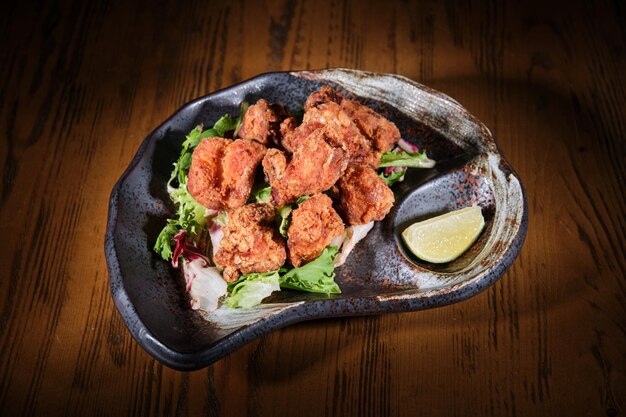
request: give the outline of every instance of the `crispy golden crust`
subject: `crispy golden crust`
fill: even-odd
[[[322,129],[328,142],[335,147],[340,147],[346,151],[352,163],[365,163],[377,168],[380,161],[380,154],[372,148],[368,140],[351,120],[347,113],[336,103],[328,102],[309,109],[305,114],[301,125],[290,131],[286,129],[281,144],[287,151],[292,152],[308,140],[314,130]]]
[[[346,152],[342,149],[331,146],[326,140],[323,130],[319,129],[312,133],[308,139],[295,149],[289,161],[283,152],[271,149],[263,160],[263,168],[272,188],[271,198],[274,205],[279,206],[294,202],[299,196],[316,194],[326,190],[334,184],[347,167],[348,159]]]
[[[400,139],[400,133],[395,124],[368,107],[355,101],[344,99],[341,104],[342,109],[345,111],[364,136],[368,138],[373,147],[376,151],[384,153],[392,149]]]
[[[256,203],[243,206],[230,213],[227,225],[224,229],[224,235],[219,248],[214,257],[214,263],[224,269],[224,277],[226,281],[234,281],[242,274],[273,271],[281,267],[286,259],[285,243],[277,230],[275,222],[276,211],[270,204]]]
[[[266,177],[269,183],[272,184],[277,183],[279,179],[284,173],[287,167],[288,162],[285,153],[277,149],[273,148],[268,150],[262,162],[263,169]]]
[[[282,138],[291,134],[298,126],[298,125],[294,117],[288,117],[280,124],[281,144],[282,146]]]
[[[340,105],[343,99],[344,99],[342,94],[333,88],[328,86],[322,86],[319,90],[314,92],[310,94],[306,101],[304,106],[305,112],[323,103],[334,102]]]
[[[311,261],[318,257],[327,246],[331,243],[332,239],[344,233],[344,226],[341,219],[332,206],[332,200],[327,196],[323,194],[317,194],[301,203],[298,208],[292,212],[292,217],[290,226],[288,230],[288,256],[291,263],[297,267],[304,263]]]
[[[258,142],[247,140],[231,140],[220,138],[206,138],[197,146],[192,156],[192,162],[189,170],[187,187],[189,192],[199,203],[208,208],[219,210],[230,210],[243,206],[249,197],[256,169],[266,152],[266,148]]]
[[[287,116],[283,106],[278,104],[269,104],[265,99],[259,99],[257,103],[249,107],[243,118],[241,126],[238,132],[238,136],[243,139],[255,140],[267,146],[271,144],[280,142],[280,127],[281,123]]]
[[[395,124],[368,107],[356,101],[344,98],[339,92],[329,86],[324,86],[318,91],[312,93],[308,98],[305,104],[305,111],[307,112],[314,108],[319,107],[330,102],[338,104],[363,135],[370,143],[373,150],[379,152],[386,152],[392,149],[401,137],[398,129]]]
[[[336,189],[338,196],[340,210],[345,220],[351,225],[365,224],[375,220],[378,221],[382,220],[392,207],[394,202],[394,196],[391,190],[372,168],[364,165],[350,165],[343,176],[338,180]]]

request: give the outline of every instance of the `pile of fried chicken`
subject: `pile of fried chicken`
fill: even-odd
[[[396,125],[366,106],[345,97],[335,89],[326,86],[311,94],[306,101],[302,123],[298,124],[295,118],[288,115],[282,105],[269,103],[262,99],[247,109],[235,140],[216,137],[204,138],[194,151],[188,177],[188,192],[205,208],[230,211],[220,246],[214,257],[215,264],[222,269],[225,281],[234,281],[242,274],[277,270],[288,260],[295,268],[317,258],[333,240],[344,234],[345,225],[359,225],[383,219],[394,203],[394,194],[377,173],[381,154],[392,149],[401,137]],[[247,203],[259,164],[271,188],[270,203]],[[285,241],[276,225],[277,208],[294,203],[302,196],[309,196],[293,212]]]

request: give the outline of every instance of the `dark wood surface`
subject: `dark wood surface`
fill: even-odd
[[[619,1],[580,1],[520,6],[521,2],[382,2],[334,1],[134,2],[65,1],[3,2],[0,11],[0,275],[0,415],[161,416],[169,415],[254,416],[391,416],[444,415],[507,416],[546,415],[616,416],[626,414],[626,186],[626,5]],[[103,247],[109,193],[146,135],[185,102],[265,71],[341,67],[402,74],[455,97],[492,130],[502,151],[523,180],[529,198],[530,220],[526,243],[517,261],[494,287],[464,302],[423,312],[309,322],[282,329],[249,344],[214,365],[193,373],[176,372],[151,359],[131,337],[111,300]]]

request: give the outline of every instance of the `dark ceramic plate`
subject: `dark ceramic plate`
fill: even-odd
[[[105,249],[114,301],[132,334],[141,346],[164,364],[182,370],[192,370],[207,366],[248,342],[272,330],[300,321],[328,317],[362,315],[420,310],[454,303],[476,294],[493,284],[508,268],[521,249],[527,228],[527,204],[521,183],[507,162],[500,154],[488,129],[451,98],[400,76],[336,69],[311,72],[269,73],[198,99],[184,106],[145,139],[132,162],[111,192]],[[260,98],[282,103],[292,112],[300,111],[307,96],[323,84],[332,85],[378,111],[397,124],[404,138],[424,149],[439,163],[434,169],[409,171],[405,182],[395,185],[396,204],[384,221],[377,223],[365,240],[359,243],[344,266],[337,269],[337,280],[343,293],[332,297],[281,290],[255,309],[223,309],[204,316],[190,309],[181,278],[169,263],[162,261],[151,249],[164,222],[174,211],[166,192],[165,185],[186,133],[199,123],[211,124],[226,112],[236,116],[241,100],[253,102]],[[404,227],[412,222],[472,204],[480,204],[486,219],[486,228],[471,250],[455,261],[439,266],[421,262],[406,251],[399,237]]]

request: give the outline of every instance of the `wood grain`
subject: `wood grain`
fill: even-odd
[[[148,2],[44,0],[37,2],[2,2],[0,9],[0,237],[0,416],[69,415],[352,416],[474,415],[479,416],[555,415],[616,416],[626,414],[626,30],[626,8],[622,2],[565,2],[552,5],[494,1],[472,3],[456,0],[437,2],[316,1]],[[111,301],[103,247],[109,193],[145,136],[186,101],[267,71],[326,67],[345,67],[400,74],[452,95],[488,126],[527,189],[531,222],[524,249],[503,279],[483,293],[459,304],[423,312],[302,323],[269,334],[200,372],[176,372],[153,360],[134,342]]]

